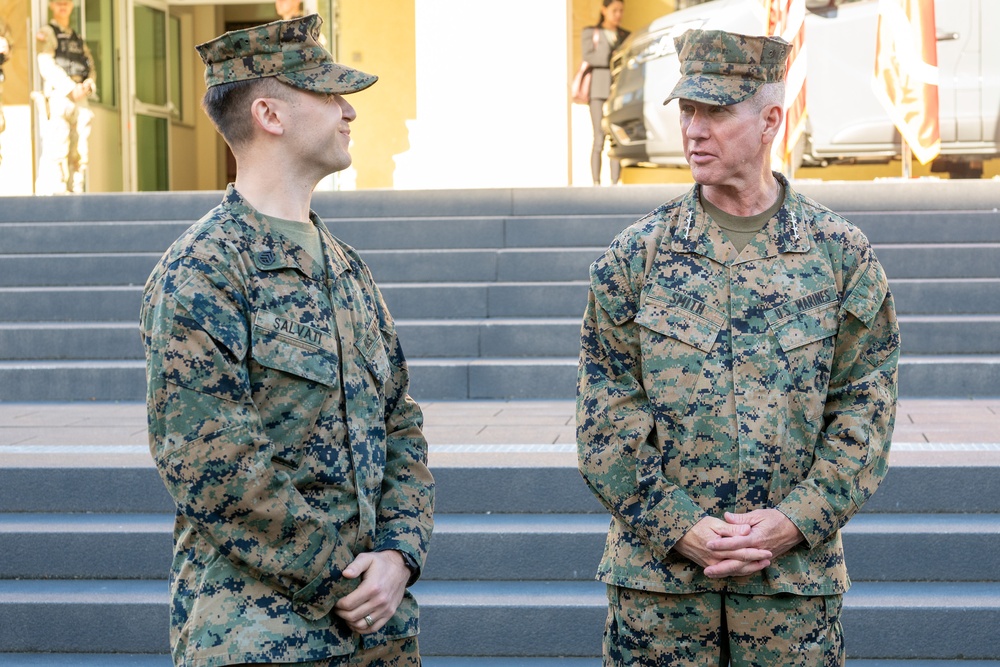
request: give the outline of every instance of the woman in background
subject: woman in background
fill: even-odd
[[[630,33],[619,26],[625,9],[623,0],[602,0],[599,22],[594,26],[583,29],[581,37],[583,60],[591,65],[592,69],[590,100],[589,104],[593,127],[594,138],[591,159],[591,168],[594,185],[600,185],[601,160],[606,136],[601,126],[603,104],[609,95],[611,82],[610,63],[612,53]],[[620,161],[611,158],[611,184],[617,184],[620,176]]]

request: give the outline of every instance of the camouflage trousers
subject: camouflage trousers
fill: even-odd
[[[844,649],[841,623],[842,595],[809,597],[790,595],[761,596],[726,593],[667,594],[608,586],[609,608],[604,637],[604,667],[709,667],[787,667],[843,667]]]
[[[277,663],[251,664],[246,663],[235,667],[420,667],[421,663],[417,637],[413,636],[397,640],[392,640],[366,648],[362,648],[350,655],[336,656],[325,660],[294,663]]]

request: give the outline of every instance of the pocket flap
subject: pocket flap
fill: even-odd
[[[838,325],[839,301],[834,300],[813,308],[795,313],[791,315],[784,314],[781,307],[764,312],[765,316],[772,331],[775,335],[784,351],[788,351],[837,334]]]
[[[648,296],[636,316],[635,321],[642,326],[695,347],[701,351],[708,352],[713,348],[724,322],[720,315],[710,310],[704,310],[701,314],[681,306],[668,303],[657,297]]]
[[[255,317],[252,339],[252,354],[254,359],[263,366],[305,378],[327,386],[337,387],[340,373],[336,339],[332,334],[268,311],[260,311]]]

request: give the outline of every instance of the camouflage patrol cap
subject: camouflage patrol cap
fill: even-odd
[[[331,55],[319,42],[319,30],[323,20],[316,13],[307,16],[288,20],[280,20],[247,29],[228,32],[217,38],[195,47],[206,65],[205,80],[209,87],[225,83],[269,77],[273,77],[296,88],[323,93],[347,94],[360,91],[375,83],[377,77],[336,63]]]
[[[674,40],[680,63],[681,77],[664,104],[678,98],[722,106],[736,104],[752,96],[765,83],[782,81],[785,76],[787,55],[791,45],[780,37],[751,36],[716,30],[689,30]]]

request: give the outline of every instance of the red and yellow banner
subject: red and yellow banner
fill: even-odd
[[[940,151],[940,141],[936,28],[934,10],[934,0],[880,0],[878,29],[873,84],[874,91],[903,138],[922,165],[936,158]]]
[[[806,104],[806,71],[805,24],[806,4],[805,0],[763,0],[767,22],[766,34],[781,37],[791,44],[787,62],[785,108],[784,124],[772,147],[772,160],[776,169],[790,175],[795,166],[793,162],[794,149],[805,130],[807,113]]]

